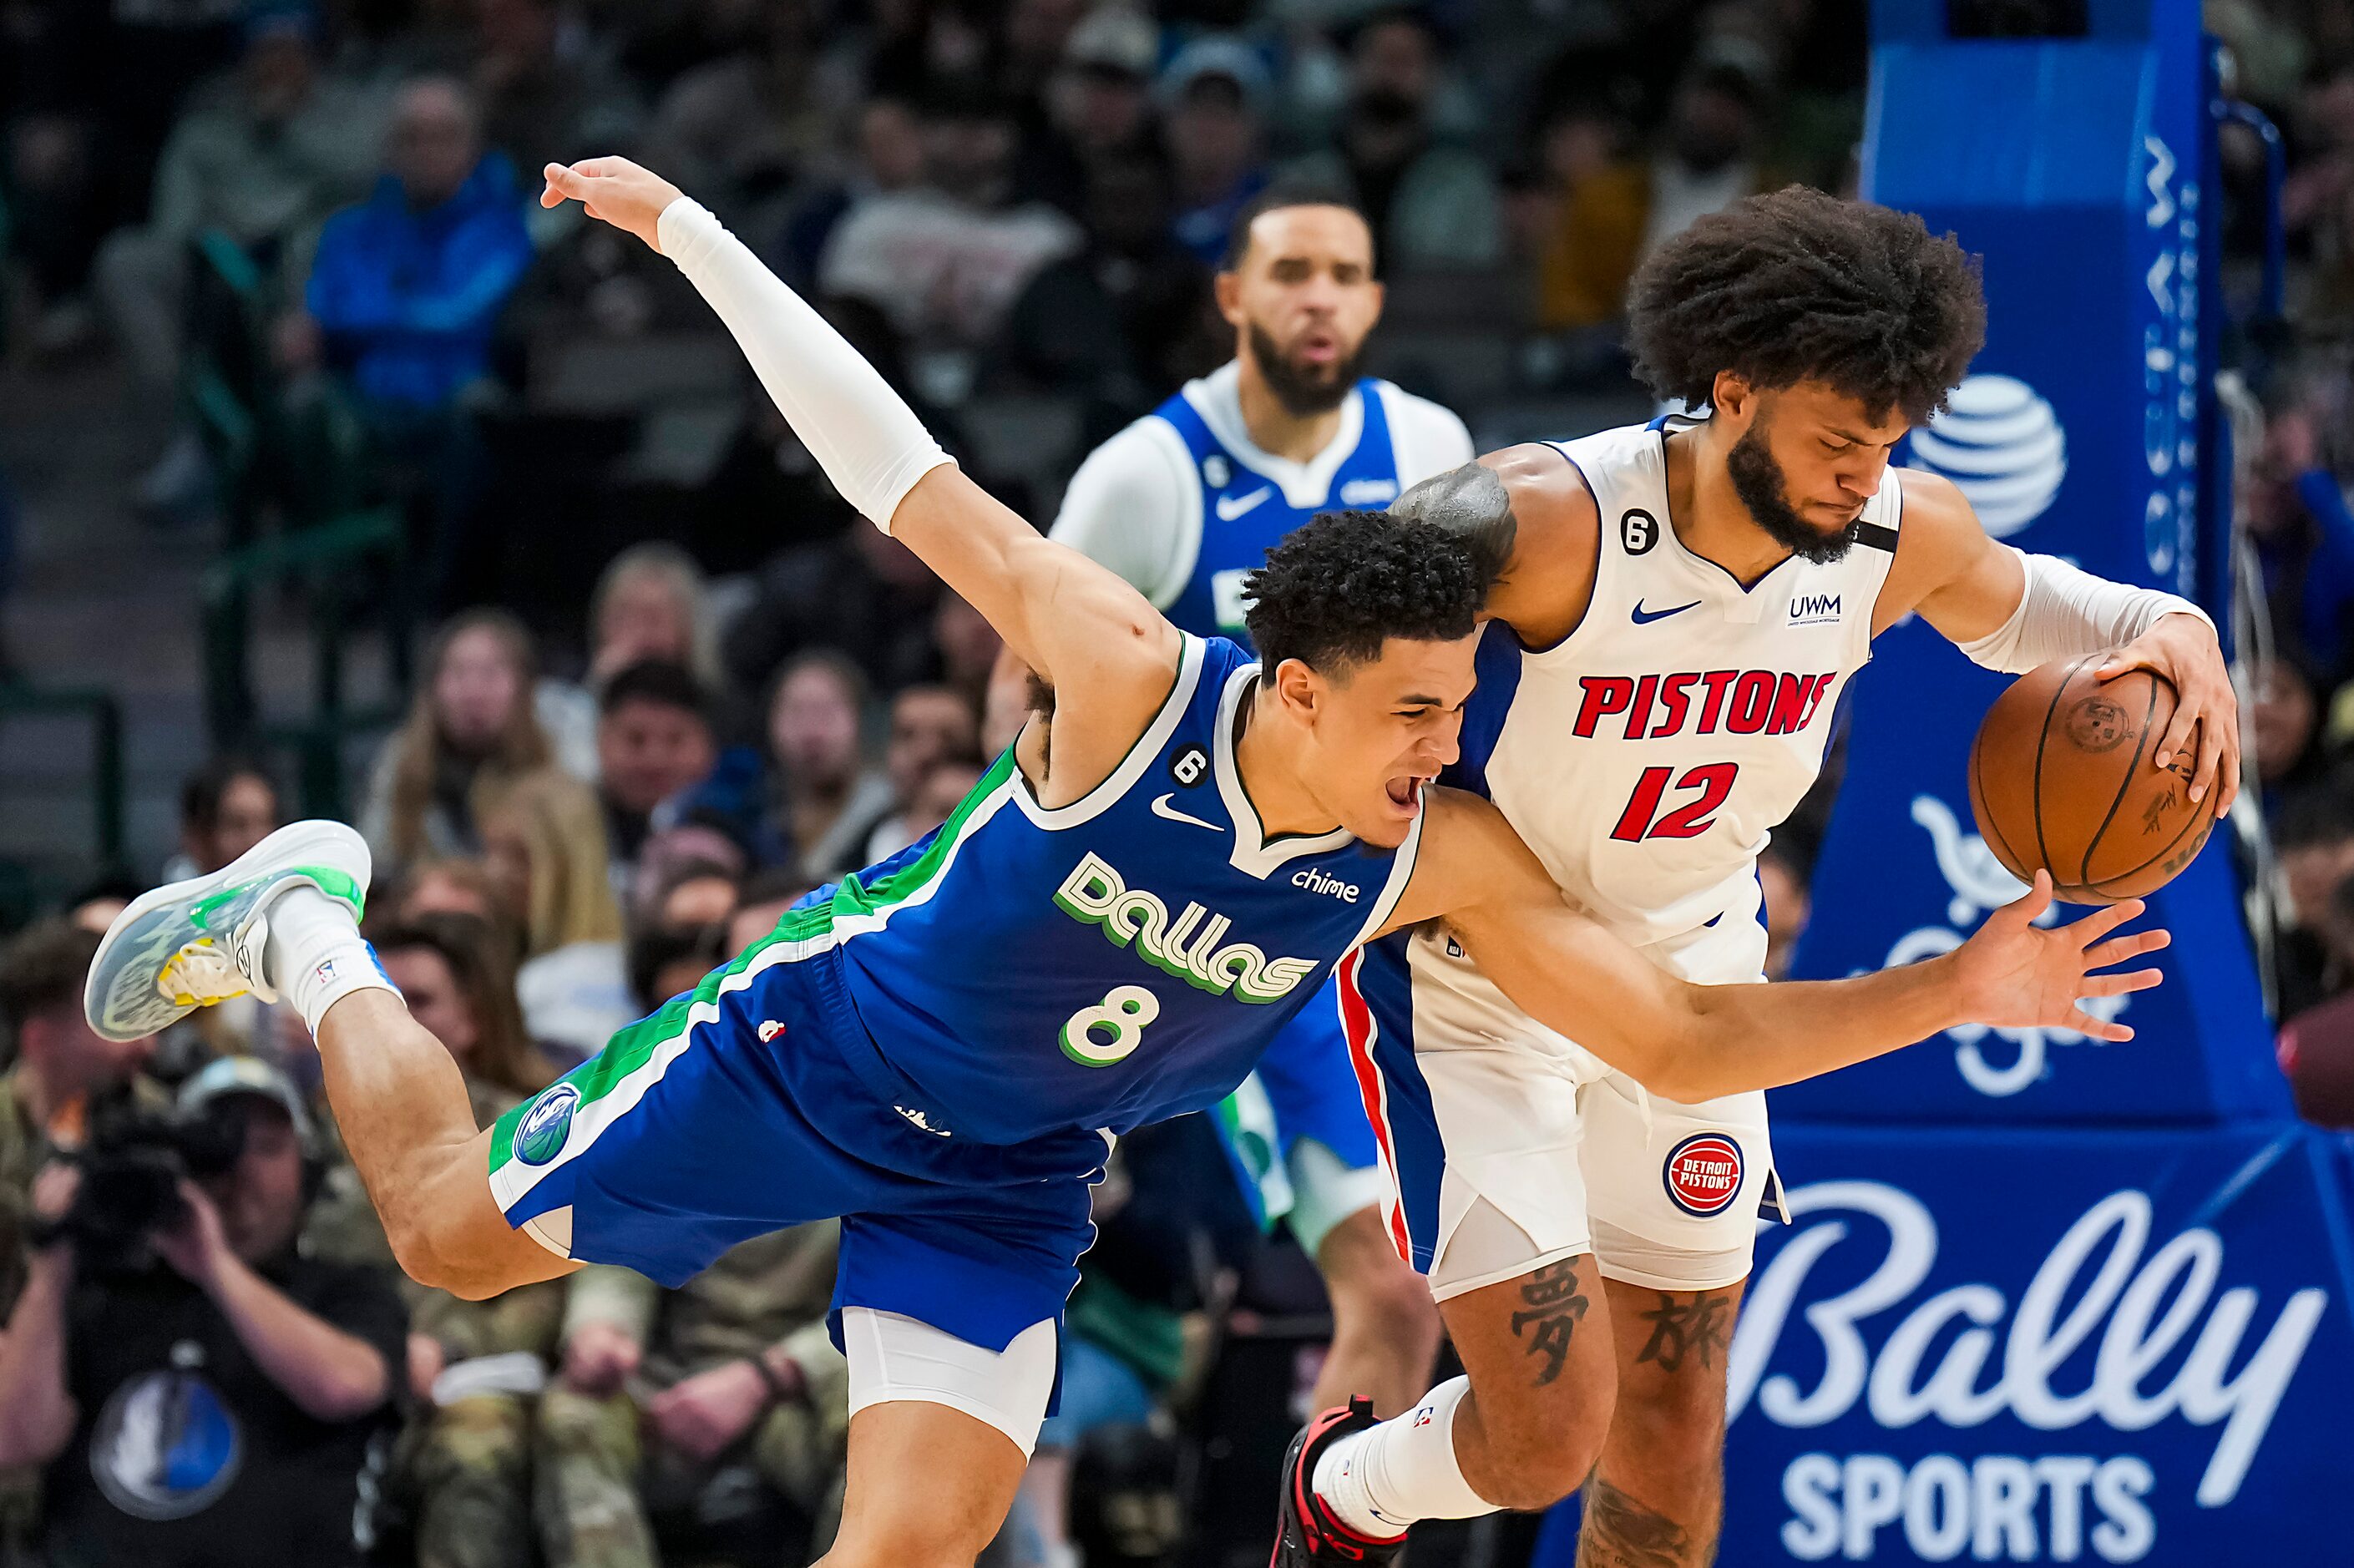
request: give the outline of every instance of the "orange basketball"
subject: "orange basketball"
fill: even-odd
[[[1968,774],[1969,799],[1983,839],[1999,862],[2024,882],[2039,868],[2049,870],[2059,899],[2101,905],[2145,895],[2171,880],[2197,855],[2213,824],[2212,798],[2193,804],[2188,795],[2196,757],[2186,750],[2160,770],[2151,758],[2175,711],[2177,694],[2169,682],[2138,669],[2104,683],[2094,678],[2105,652],[2046,664],[2019,679],[1988,710],[1972,747]]]

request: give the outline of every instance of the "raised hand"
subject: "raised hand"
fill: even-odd
[[[659,254],[658,222],[662,213],[684,194],[675,185],[625,158],[605,156],[567,165],[550,163],[543,171],[546,184],[540,198],[543,207],[552,208],[567,199],[580,200],[589,216],[637,236]]]
[[[2143,969],[2122,973],[2099,972],[2168,946],[2170,935],[2160,928],[2112,938],[2110,933],[2144,912],[2141,900],[2126,900],[2069,925],[2041,930],[2031,924],[2052,902],[2050,874],[2039,870],[2029,895],[1994,913],[1951,957],[1960,1001],[1969,1020],[1996,1027],[2062,1027],[2109,1042],[2131,1040],[2131,1028],[2093,1017],[2078,1005],[2084,1000],[2148,990],[2161,982],[2158,969]]]

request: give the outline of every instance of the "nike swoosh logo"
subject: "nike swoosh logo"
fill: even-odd
[[[1654,611],[1647,611],[1640,599],[1632,610],[1633,624],[1644,625],[1681,613],[1696,607],[1703,601],[1693,601],[1683,605]]]
[[[1217,824],[1188,814],[1174,809],[1170,803],[1173,798],[1172,791],[1154,800],[1150,805],[1151,812],[1162,818],[1214,832],[1224,832]]]
[[[1273,493],[1273,486],[1262,487],[1249,495],[1239,499],[1222,496],[1216,499],[1215,509],[1222,521],[1233,521],[1257,508]]]

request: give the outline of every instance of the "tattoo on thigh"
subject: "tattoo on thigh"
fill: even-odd
[[[1694,1543],[1689,1531],[1666,1515],[1651,1509],[1597,1477],[1588,1480],[1584,1498],[1584,1517],[1577,1559],[1578,1568],[1682,1568],[1707,1562],[1712,1554],[1706,1543]]]
[[[1719,1364],[1727,1349],[1734,1319],[1733,1293],[1703,1293],[1681,1302],[1671,1293],[1659,1292],[1658,1308],[1641,1313],[1642,1319],[1651,1325],[1651,1331],[1636,1361],[1656,1363],[1666,1372],[1679,1372],[1688,1359],[1696,1358],[1701,1368],[1712,1369]]]
[[[1545,1266],[1533,1273],[1520,1289],[1527,1308],[1514,1312],[1510,1322],[1514,1336],[1528,1338],[1527,1354],[1543,1357],[1543,1363],[1533,1381],[1541,1387],[1556,1380],[1564,1363],[1574,1329],[1590,1309],[1577,1276],[1578,1258],[1571,1257]]]

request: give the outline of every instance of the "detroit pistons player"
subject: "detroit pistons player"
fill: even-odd
[[[1916,612],[1978,663],[2006,673],[2114,647],[2105,676],[2145,666],[2174,683],[2181,704],[2153,757],[2221,815],[2239,779],[2237,708],[2211,622],[2185,599],[2105,581],[1989,540],[1956,488],[1934,475],[1887,470],[1890,449],[1956,386],[1984,337],[1984,300],[1970,260],[1912,217],[1794,187],[1705,217],[1654,254],[1633,284],[1628,326],[1638,370],[1657,393],[1707,414],[1495,453],[1409,491],[1393,510],[1509,542],[1455,767],[1443,780],[1490,797],[1566,892],[1668,971],[1700,983],[1757,981],[1766,950],[1755,857],[1817,778],[1836,703],[1880,630]],[[1762,1093],[1687,1105],[1665,1100],[1518,1012],[1442,931],[1388,938],[1341,969],[1351,1044],[1397,1193],[1385,1216],[1395,1245],[1427,1275],[1467,1371],[1398,1419],[1375,1425],[1362,1403],[1319,1416],[1294,1444],[1276,1564],[1383,1560],[1414,1520],[1545,1506],[1586,1482],[1580,1568],[1712,1562],[1721,1510],[1726,1354],[1759,1215],[1776,1193]]]

